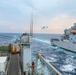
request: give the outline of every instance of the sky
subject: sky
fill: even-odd
[[[0,0],[0,32],[3,33],[21,33],[28,32],[30,31],[30,27],[31,15],[33,11],[33,32],[36,33],[45,33],[50,34],[48,33],[57,34],[62,34],[64,33],[64,29],[67,29],[74,25],[74,24],[76,21],[76,0]],[[46,26],[44,27],[48,26],[48,28],[46,28],[42,29],[43,26]]]

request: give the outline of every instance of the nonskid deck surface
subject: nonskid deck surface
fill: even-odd
[[[19,71],[18,58],[18,54],[14,54],[12,55],[11,53],[11,57],[9,66],[8,71],[8,75],[19,75]]]

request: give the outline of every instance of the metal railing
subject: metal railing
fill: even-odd
[[[58,70],[50,63],[45,60],[46,59],[42,57],[40,53],[37,54],[36,63],[36,71],[37,73],[37,69],[38,59],[39,59],[45,64],[50,71],[50,75],[62,75],[60,71],[59,73],[59,70]]]

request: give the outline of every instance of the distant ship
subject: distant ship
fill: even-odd
[[[74,23],[74,26],[70,27],[72,28],[66,29],[64,30],[64,34],[62,35],[60,39],[59,38],[55,38],[55,37],[50,40],[52,44],[65,49],[66,50],[68,50],[72,52],[76,52],[76,23]]]

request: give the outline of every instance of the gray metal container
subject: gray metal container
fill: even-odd
[[[7,63],[7,57],[0,57],[0,72],[5,72]]]

